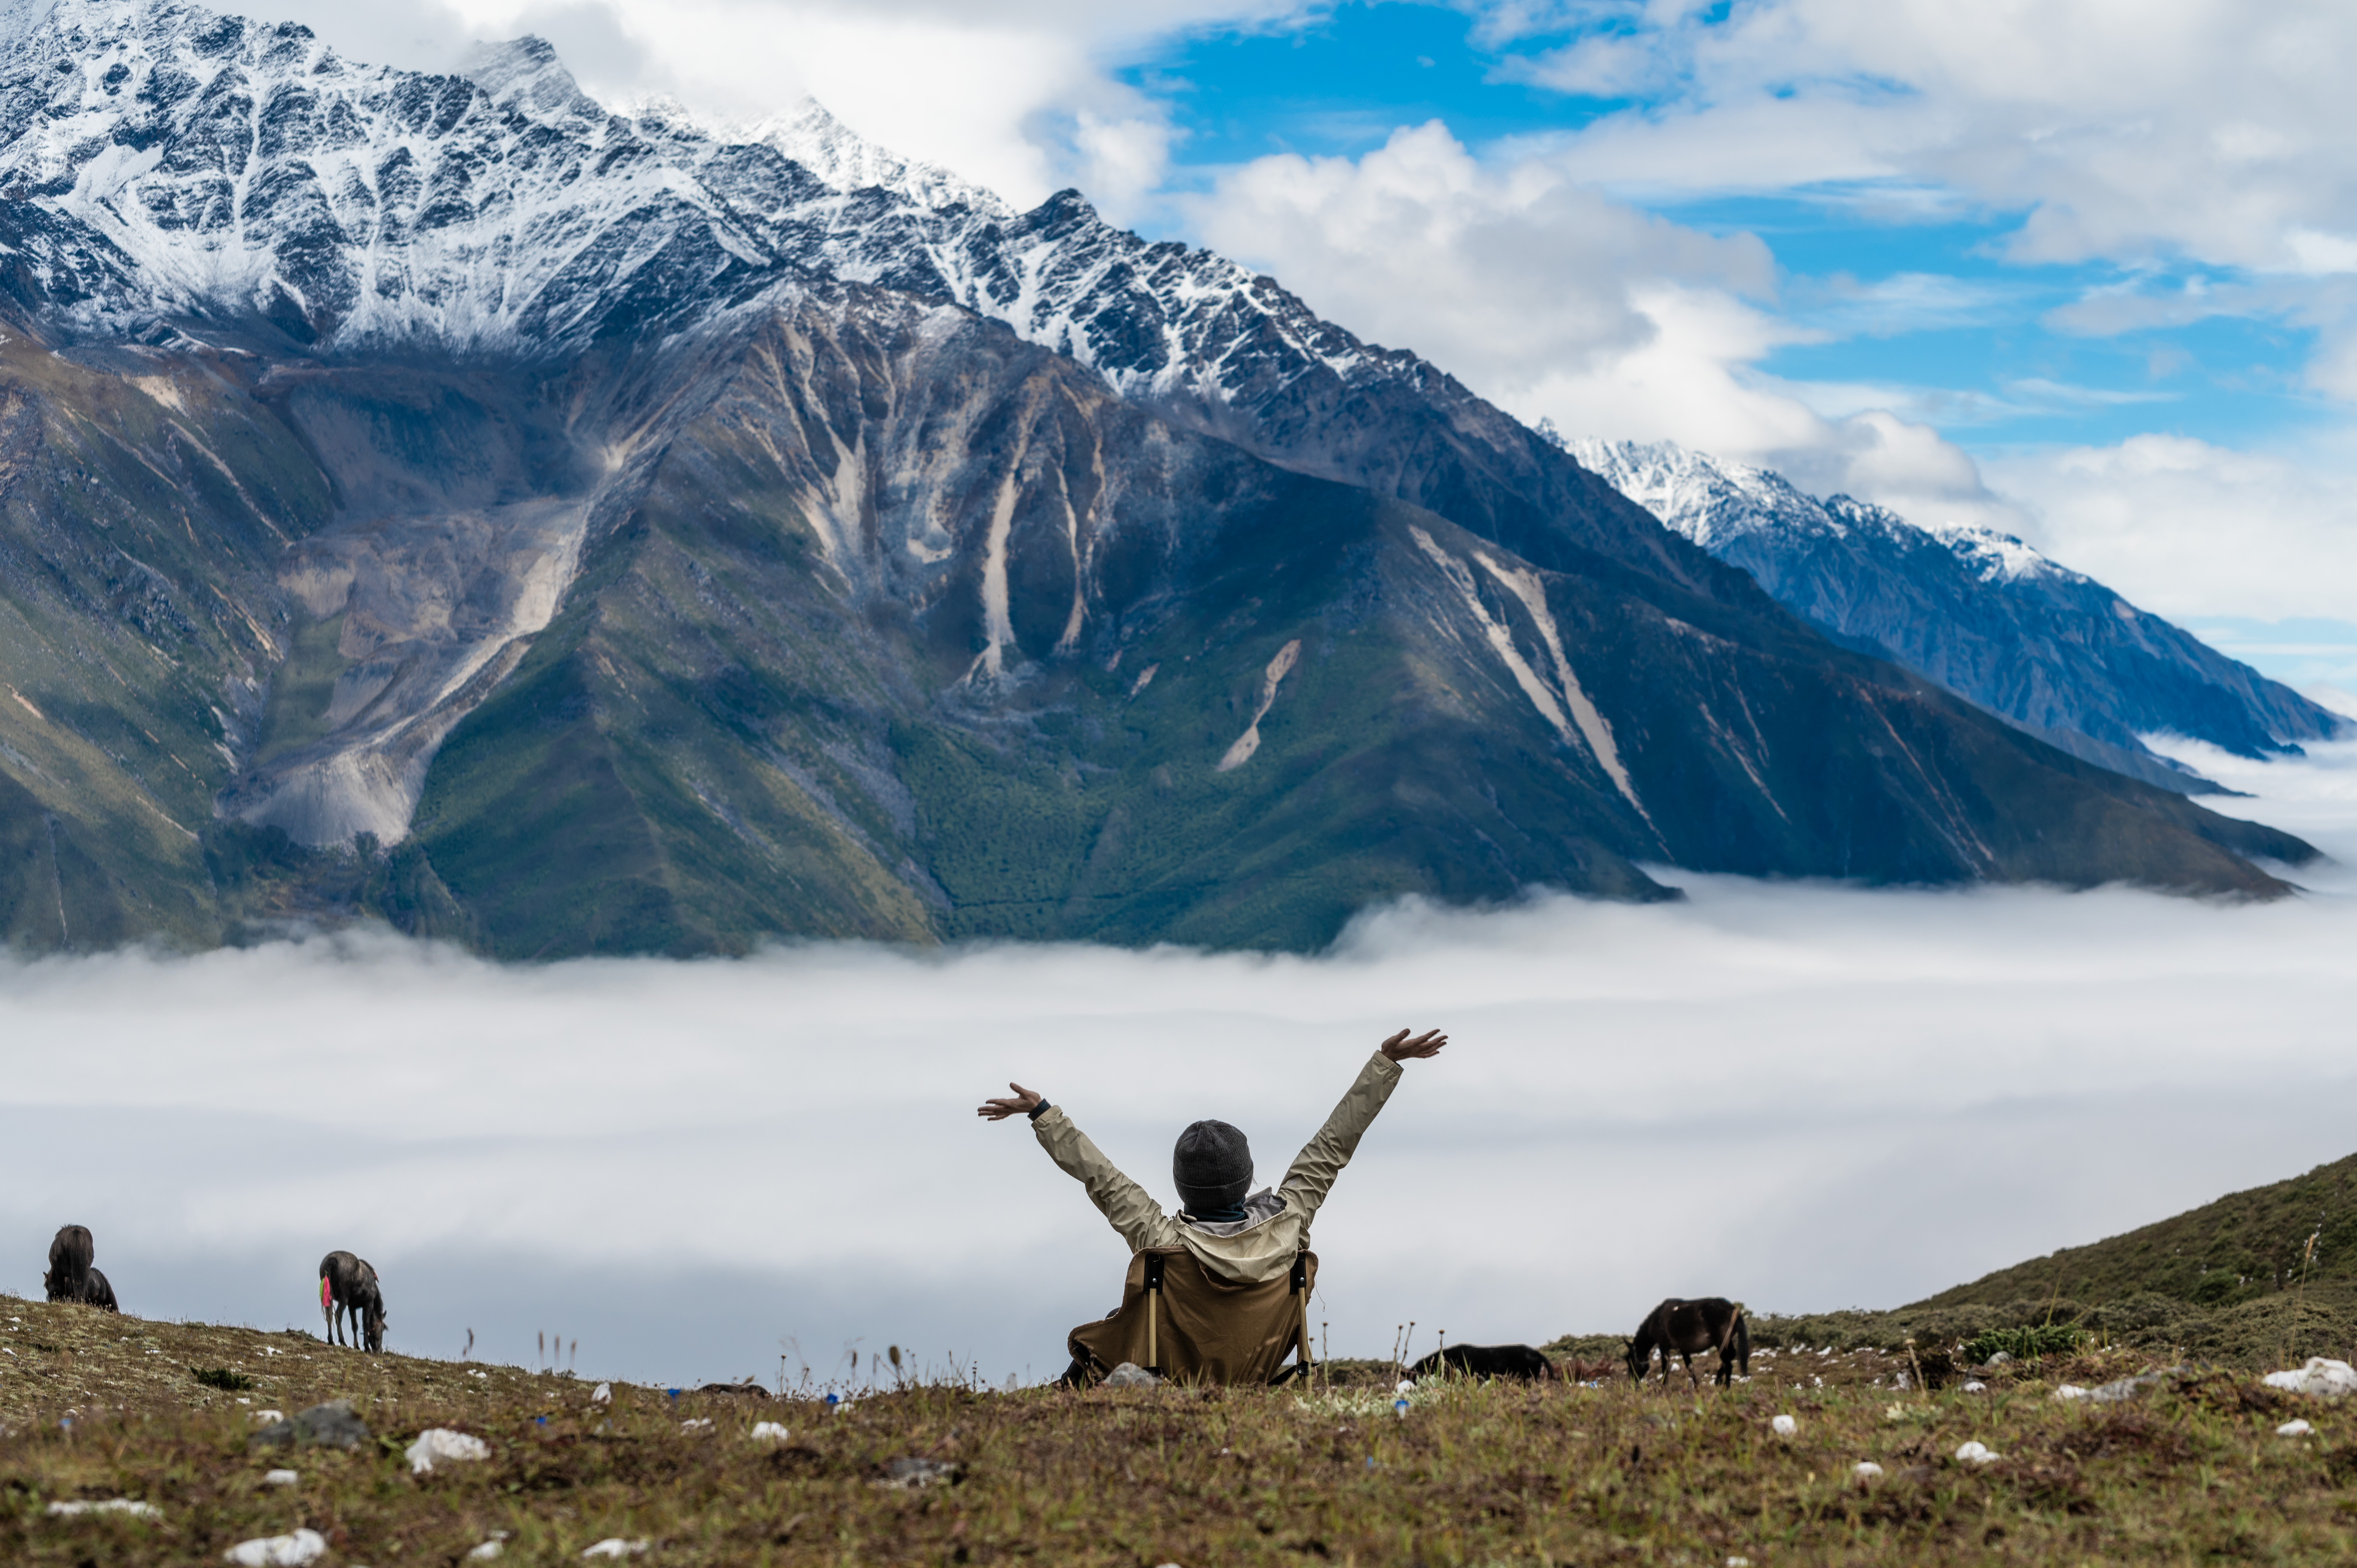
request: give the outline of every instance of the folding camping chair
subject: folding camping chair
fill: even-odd
[[[1074,1364],[1066,1378],[1092,1384],[1125,1361],[1186,1384],[1275,1383],[1310,1373],[1315,1364],[1307,1325],[1307,1309],[1318,1266],[1315,1253],[1298,1252],[1287,1275],[1258,1284],[1238,1284],[1215,1276],[1186,1248],[1149,1249],[1134,1254],[1125,1275],[1122,1304],[1104,1319],[1073,1328],[1068,1339]]]

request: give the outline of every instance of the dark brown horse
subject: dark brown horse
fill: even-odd
[[[1716,1350],[1719,1356],[1716,1381],[1727,1386],[1738,1361],[1745,1377],[1749,1377],[1749,1341],[1745,1310],[1741,1305],[1720,1297],[1694,1300],[1673,1298],[1663,1301],[1644,1320],[1628,1345],[1626,1359],[1632,1380],[1642,1382],[1649,1372],[1654,1350],[1660,1350],[1664,1383],[1668,1381],[1673,1354],[1682,1357],[1691,1383],[1695,1381],[1692,1358],[1704,1351]]]
[[[1493,1346],[1455,1345],[1424,1357],[1407,1369],[1410,1377],[1420,1380],[1445,1367],[1452,1373],[1482,1379],[1508,1378],[1545,1381],[1558,1377],[1555,1367],[1543,1353],[1525,1344]]]
[[[330,1343],[351,1343],[370,1352],[381,1352],[386,1318],[377,1273],[371,1264],[348,1251],[330,1251],[319,1263],[320,1305],[330,1330]],[[338,1339],[339,1320],[349,1325],[349,1339]]]
[[[119,1310],[115,1295],[104,1273],[93,1266],[94,1240],[91,1231],[84,1226],[69,1224],[58,1231],[49,1251],[49,1268],[43,1280],[46,1297],[49,1302],[72,1302],[93,1305],[111,1312]]]

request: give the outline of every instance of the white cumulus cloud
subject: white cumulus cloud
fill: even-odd
[[[2328,440],[2285,453],[2238,450],[2184,436],[2152,434],[2104,446],[2076,446],[2000,456],[1985,465],[1991,483],[2024,505],[2028,537],[2056,558],[2106,583],[2146,607],[2178,620],[2222,612],[2264,618],[2316,618],[2348,619],[2357,613],[2357,452]]]

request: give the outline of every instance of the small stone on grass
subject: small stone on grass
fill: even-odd
[[[285,1535],[248,1540],[226,1551],[224,1559],[242,1568],[306,1568],[326,1553],[328,1544],[320,1533],[304,1527]]]

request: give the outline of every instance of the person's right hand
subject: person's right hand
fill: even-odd
[[[1028,1115],[1043,1102],[1044,1096],[1010,1081],[1008,1087],[1016,1091],[1016,1096],[988,1100],[977,1109],[977,1115],[994,1122],[1016,1115]]]
[[[1396,1064],[1409,1058],[1423,1058],[1436,1056],[1448,1042],[1447,1036],[1437,1028],[1411,1039],[1409,1029],[1404,1028],[1381,1044],[1380,1048],[1383,1055]]]

